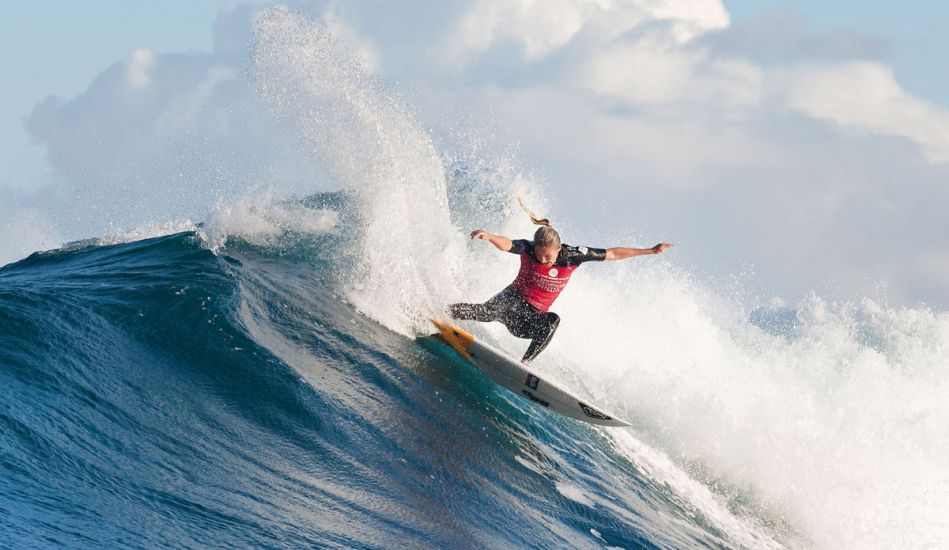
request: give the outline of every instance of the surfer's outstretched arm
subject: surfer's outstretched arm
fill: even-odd
[[[605,260],[620,260],[642,255],[657,254],[661,253],[670,247],[675,246],[671,243],[659,243],[653,247],[643,249],[639,248],[619,247],[607,248]]]
[[[487,240],[488,241],[500,250],[506,252],[510,251],[513,245],[513,241],[507,237],[496,235],[494,235],[482,230],[476,230],[471,233],[470,238],[475,239]]]

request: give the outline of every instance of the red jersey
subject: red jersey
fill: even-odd
[[[547,312],[567,283],[573,271],[581,264],[587,261],[603,261],[606,256],[606,250],[597,248],[577,247],[563,244],[556,260],[552,266],[546,266],[537,261],[534,252],[534,245],[532,241],[524,240],[514,240],[510,252],[520,255],[521,265],[517,276],[512,285],[527,302],[542,311]]]

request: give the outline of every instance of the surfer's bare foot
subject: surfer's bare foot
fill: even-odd
[[[530,361],[525,359],[522,359],[521,362],[524,366],[530,366]]]

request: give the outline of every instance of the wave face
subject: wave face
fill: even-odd
[[[239,240],[215,256],[193,231],[129,243],[39,254],[0,270],[0,373],[2,377],[0,512],[5,540],[15,545],[196,547],[206,545],[248,547],[597,547],[687,547],[724,544],[721,532],[673,492],[645,476],[598,432],[538,410],[501,391],[439,343],[405,338],[358,313],[337,294],[331,269],[316,260],[341,245],[332,236],[318,237],[297,245],[298,259]]]

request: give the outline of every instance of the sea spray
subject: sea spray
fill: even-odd
[[[346,274],[348,298],[362,311],[393,329],[410,335],[425,323],[425,313],[433,314],[445,297],[443,280],[460,278],[461,235],[449,220],[444,168],[429,136],[420,130],[406,107],[384,89],[355,52],[339,41],[329,24],[318,24],[282,6],[263,11],[256,20],[253,65],[261,93],[280,116],[294,123],[304,139],[338,184],[354,192],[359,200],[358,250],[362,260],[356,272]]]
[[[238,237],[256,245],[274,247],[281,247],[288,232],[306,235],[322,235],[336,230],[340,219],[340,212],[329,208],[310,208],[302,200],[286,199],[278,200],[273,190],[269,188],[251,189],[235,200],[219,201],[213,208],[208,222],[201,230],[211,249],[218,249],[226,244],[228,237]]]

